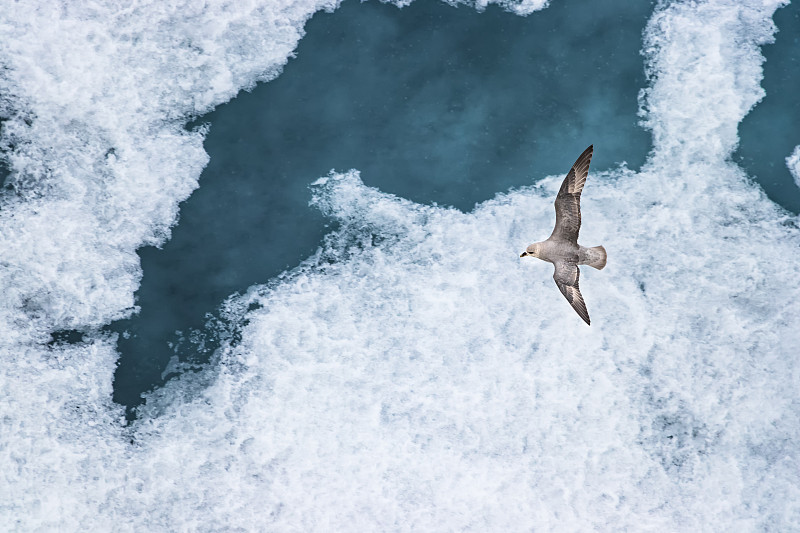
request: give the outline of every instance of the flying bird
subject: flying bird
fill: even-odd
[[[580,271],[578,265],[588,265],[602,271],[606,264],[607,256],[604,246],[585,247],[578,244],[577,240],[581,224],[580,197],[588,174],[589,166],[593,153],[593,146],[589,146],[578,158],[563,181],[555,201],[556,221],[554,230],[547,240],[529,245],[520,257],[532,256],[553,264],[555,269],[553,277],[558,288],[580,317],[589,325],[590,320],[585,303],[579,288]]]

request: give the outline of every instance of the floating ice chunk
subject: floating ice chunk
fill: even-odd
[[[426,216],[436,211],[423,207],[402,198],[385,194],[374,188],[365,186],[360,178],[360,174],[356,169],[343,174],[332,172],[328,177],[315,181],[312,187],[314,192],[310,205],[317,207],[322,213],[344,224],[355,224],[368,227],[378,232],[395,233],[412,231],[424,223]]]
[[[549,5],[550,0],[444,0],[448,3],[455,4],[465,4],[473,6],[479,10],[484,10],[491,4],[496,4],[513,13],[524,16],[545,8]],[[403,0],[403,4],[410,4],[412,0]]]
[[[722,0],[696,3],[675,2],[661,6],[648,23],[644,38],[644,53],[647,60],[646,69],[652,84],[640,94],[641,110],[645,126],[652,130],[655,157],[672,158],[679,162],[726,159],[738,143],[737,124],[764,95],[761,85],[763,57],[758,47],[774,40],[775,27],[770,17],[764,16],[784,4],[781,0],[766,1],[762,3],[738,3]]]
[[[795,149],[791,155],[786,158],[786,163],[792,175],[797,186],[800,187],[800,145],[795,148]]]

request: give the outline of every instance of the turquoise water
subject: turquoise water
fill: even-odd
[[[638,125],[637,95],[645,83],[640,52],[641,34],[653,4],[569,0],[556,3],[535,16],[518,17],[493,6],[482,13],[437,2],[417,2],[403,9],[375,2],[345,2],[334,14],[318,13],[306,26],[307,35],[279,78],[240,96],[190,125],[210,124],[205,147],[212,159],[201,176],[201,187],[181,207],[180,222],[162,249],[146,248],[139,250],[145,275],[136,297],[142,313],[110,326],[127,337],[119,340],[120,357],[113,398],[131,408],[141,402],[140,394],[164,382],[163,372],[173,354],[185,362],[203,363],[217,345],[212,329],[203,326],[226,296],[276,276],[312,254],[330,227],[316,209],[309,207],[309,183],[330,170],[360,169],[365,183],[418,202],[451,205],[465,212],[500,191],[529,184],[544,176],[562,173],[587,144],[596,144],[593,170],[609,169],[623,162],[637,170],[649,149],[649,134]],[[800,86],[800,7],[795,3],[778,11],[774,19],[780,30],[775,43],[764,47],[766,98],[740,123],[740,147],[734,157],[772,199],[793,213],[800,212],[800,193],[784,162],[800,136],[800,103],[791,88]],[[580,27],[580,33],[564,31],[565,27]]]
[[[173,354],[186,361],[203,362],[216,345],[213,334],[197,331],[194,343],[189,338],[227,296],[290,269],[314,252],[327,228],[321,213],[309,206],[309,184],[330,170],[359,169],[365,183],[418,202],[451,205],[465,211],[509,188],[528,185],[547,175],[563,174],[588,144],[596,144],[593,169],[605,170],[625,162],[634,170],[642,164],[649,148],[649,134],[638,125],[637,94],[645,84],[641,54],[642,31],[653,6],[648,2],[601,2],[586,0],[562,0],[533,16],[519,17],[492,6],[482,13],[466,7],[455,8],[440,2],[416,2],[402,9],[376,2],[361,3],[350,0],[332,14],[318,13],[306,26],[306,34],[282,75],[195,121],[212,126],[204,146],[212,159],[200,178],[200,188],[181,206],[180,221],[163,249],[140,249],[144,277],[136,298],[142,313],[111,327],[131,337],[119,339],[121,356],[114,386],[114,399],[130,407],[140,403],[139,394],[163,382],[161,375]]]
[[[779,30],[774,44],[763,46],[762,51],[766,59],[762,86],[766,92],[766,97],[756,108],[747,115],[740,125],[740,147],[734,158],[757,181],[772,200],[794,213],[800,213],[800,189],[793,179],[784,160],[794,149],[800,136],[800,99],[797,94],[800,83],[800,4],[795,2],[777,11],[773,19]]]

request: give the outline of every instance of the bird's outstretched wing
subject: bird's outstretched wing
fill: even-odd
[[[553,277],[558,288],[577,313],[586,323],[590,325],[590,321],[587,309],[579,288],[579,282],[580,272],[578,266],[574,263],[563,261],[555,262],[555,271]]]
[[[549,239],[561,239],[576,243],[581,223],[580,198],[588,173],[590,163],[593,153],[593,145],[590,145],[578,158],[563,181],[555,201],[556,221],[554,230]]]

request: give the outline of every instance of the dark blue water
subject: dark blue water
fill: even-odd
[[[784,161],[800,142],[800,66],[800,2],[794,2],[788,6],[778,10],[773,19],[779,30],[774,44],[764,46],[762,52],[766,59],[763,84],[767,96],[744,118],[739,128],[740,146],[735,157],[750,175],[755,177],[770,198],[795,214],[800,213],[800,190],[795,183]]]
[[[205,146],[212,160],[200,178],[200,188],[181,207],[180,222],[163,249],[140,249],[144,278],[137,295],[141,313],[132,319],[115,323],[112,329],[130,336],[119,340],[121,357],[114,386],[114,399],[130,408],[141,402],[140,393],[162,384],[161,373],[175,351],[185,360],[203,362],[215,345],[212,337],[205,345],[183,341],[174,333],[203,328],[206,313],[213,312],[224,298],[255,283],[263,283],[313,253],[326,230],[324,219],[308,205],[308,184],[332,170],[360,169],[365,183],[419,202],[445,204],[466,210],[508,188],[526,185],[546,175],[564,173],[588,144],[595,144],[594,169],[606,169],[626,160],[630,168],[640,167],[650,146],[649,134],[638,126],[637,93],[644,85],[640,35],[653,8],[650,2],[611,2],[592,0],[561,0],[525,19],[491,7],[482,14],[468,8],[421,0],[402,10],[380,3],[347,1],[335,13],[314,15],[293,59],[279,78],[239,97],[199,120],[212,124]]]

